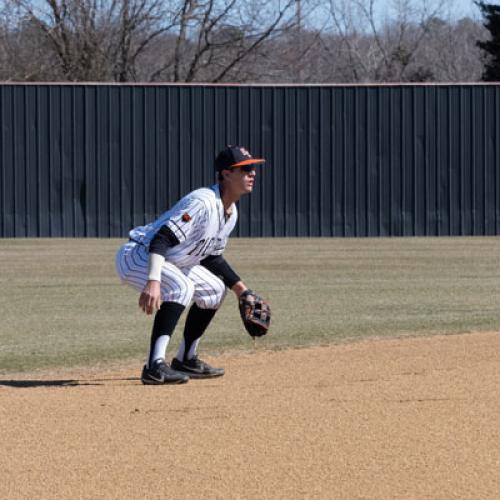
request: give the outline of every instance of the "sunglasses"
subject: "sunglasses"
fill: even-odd
[[[243,172],[248,173],[255,171],[255,166],[253,165],[244,165],[246,166],[238,167],[234,167],[230,170],[235,170],[237,169],[243,171]]]

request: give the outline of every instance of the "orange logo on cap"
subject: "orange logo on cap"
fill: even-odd
[[[184,213],[182,216],[182,220],[185,222],[189,222],[191,219],[191,217],[188,213]]]

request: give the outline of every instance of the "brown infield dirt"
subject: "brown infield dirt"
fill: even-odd
[[[500,499],[500,333],[477,333],[464,335],[365,341],[331,346],[223,355],[206,359],[227,369],[224,378],[194,381],[178,386],[142,386],[139,380],[140,363],[102,371],[71,370],[0,377],[0,420],[2,452],[0,458],[0,498],[89,498],[353,498]]]

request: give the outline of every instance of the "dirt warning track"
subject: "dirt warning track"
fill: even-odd
[[[500,498],[500,333],[478,333],[465,335],[366,341],[342,345],[282,351],[224,355],[208,360],[227,369],[225,378],[190,382],[182,386],[146,387],[139,382],[140,363],[112,371],[63,371],[4,376],[0,378],[0,422],[2,449],[0,456],[0,499],[29,498],[371,498]]]

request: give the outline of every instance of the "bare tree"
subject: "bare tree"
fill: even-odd
[[[481,24],[468,18],[464,18],[450,23],[436,17],[429,25],[428,35],[424,43],[422,43],[414,57],[414,61],[421,67],[425,67],[432,76],[432,81],[451,82],[462,82],[479,81],[484,67],[484,57],[476,43],[477,40],[483,40],[487,38],[487,32]]]
[[[247,79],[253,72],[247,64],[256,58],[266,43],[293,28],[296,24],[295,9],[296,0],[217,0],[11,0],[10,5],[16,8],[9,13],[12,25],[5,30],[10,35],[17,31],[20,46],[34,44],[42,47],[50,54],[51,66],[44,66],[48,77],[73,81],[91,80],[104,81],[144,80],[149,81],[225,81],[236,78]],[[13,72],[16,78],[27,79],[32,72],[31,61],[24,61],[24,76],[18,71]],[[0,54],[7,49],[15,37],[5,37]],[[303,17],[313,0],[304,0]]]
[[[172,29],[175,24],[175,15],[165,8],[162,0],[34,0],[12,0],[23,18],[39,29],[39,38],[44,38],[58,60],[61,72],[66,80],[109,80],[126,81],[133,78],[135,60],[154,38]]]
[[[330,0],[330,9],[333,27],[342,44],[342,50],[346,64],[347,77],[349,81],[401,81],[412,79],[410,71],[415,55],[428,34],[430,22],[444,9],[447,0],[393,0],[391,6],[382,13],[382,5],[375,0]]]
[[[256,68],[252,68],[249,63],[259,57],[259,53],[267,42],[293,29],[296,23],[294,15],[295,0],[276,1],[258,0],[247,2],[240,0],[206,1],[184,0],[179,17],[179,25],[173,55],[164,59],[164,63],[153,72],[150,79],[155,80],[166,78],[175,81],[204,81],[215,82],[245,80],[252,76]]]
[[[479,22],[469,19],[452,22],[446,14],[446,0],[392,0],[389,6],[381,0],[328,0],[328,13],[312,15],[323,6],[319,0],[4,0],[0,0],[0,79],[10,80],[229,82],[306,82],[459,81],[478,80],[485,63],[475,41],[485,39],[487,34]]]

